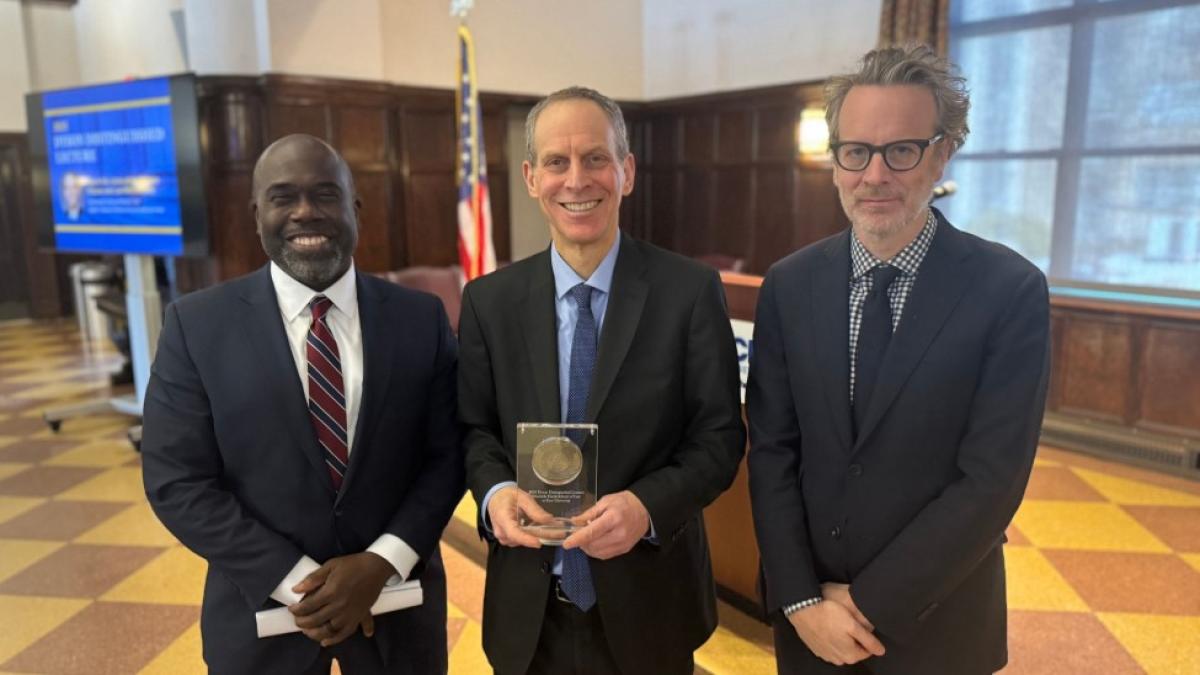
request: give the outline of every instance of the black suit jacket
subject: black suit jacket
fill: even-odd
[[[364,361],[363,393],[349,467],[340,492],[334,492],[308,417],[307,405],[288,343],[269,270],[266,266],[255,273],[181,298],[168,307],[145,401],[142,450],[146,493],[157,515],[175,536],[209,563],[202,613],[204,656],[210,667],[221,672],[298,672],[312,663],[320,646],[300,634],[257,639],[253,612],[279,604],[268,596],[304,553],[321,563],[338,555],[361,552],[385,531],[401,538],[420,555],[413,577],[422,580],[424,606],[377,617],[375,642],[385,661],[398,672],[440,672],[445,670],[445,576],[437,548],[440,535],[463,491],[463,463],[455,409],[456,345],[439,300],[359,273],[357,283]]]
[[[630,489],[648,509],[660,543],[639,542],[629,553],[607,561],[591,560],[599,611],[616,661],[627,673],[658,673],[703,643],[716,626],[714,590],[701,510],[731,484],[744,449],[736,354],[719,277],[712,269],[623,235],[599,346],[586,419],[599,423],[599,495]],[[548,250],[470,283],[465,290],[460,327],[459,411],[467,433],[468,485],[479,502],[495,483],[514,480],[516,423],[560,420],[554,279]],[[545,608],[554,549],[508,548],[490,540],[484,612],[484,646],[493,667],[505,672],[524,672],[533,657]]]
[[[749,463],[754,520],[762,557],[767,611],[777,613],[781,606],[819,595],[821,582],[850,583],[853,600],[874,625],[889,654],[869,661],[875,672],[993,672],[1006,661],[1006,613],[1002,545],[1005,530],[1021,500],[1034,457],[1043,413],[1048,369],[1048,292],[1042,272],[1010,250],[955,229],[938,212],[939,225],[885,356],[861,431],[853,438],[848,375],[849,230],[794,253],[771,267],[760,291],[747,397],[751,436]],[[821,665],[801,643],[798,657]]]

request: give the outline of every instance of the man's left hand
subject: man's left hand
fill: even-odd
[[[628,490],[602,497],[594,506],[572,520],[582,526],[563,542],[564,549],[581,548],[589,557],[605,560],[627,553],[637,542],[648,534],[650,527],[649,513],[638,497]]]
[[[293,588],[295,592],[303,595],[301,602],[290,606],[289,610],[295,615],[297,625],[305,635],[326,647],[343,641],[362,625],[374,633],[369,611],[387,580],[396,573],[395,568],[383,558],[373,552],[363,552],[330,559]]]
[[[874,632],[874,626],[857,607],[849,591],[849,585],[836,583],[823,583],[821,587],[823,600],[835,602],[847,609],[857,622],[869,631]]]

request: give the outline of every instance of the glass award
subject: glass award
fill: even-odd
[[[517,438],[516,475],[518,487],[532,496],[552,517],[550,521],[541,523],[523,519],[520,526],[535,536],[545,545],[558,545],[578,527],[570,520],[595,505],[597,489],[598,425],[577,423],[517,423]]]

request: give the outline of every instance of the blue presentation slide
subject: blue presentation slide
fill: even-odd
[[[167,78],[154,78],[43,94],[43,106],[56,247],[59,251],[129,253],[157,255],[181,255],[184,249],[169,83]]]

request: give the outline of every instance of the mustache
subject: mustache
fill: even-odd
[[[894,199],[900,198],[900,195],[888,191],[884,191],[868,189],[854,191],[854,197],[859,200],[871,200]]]

